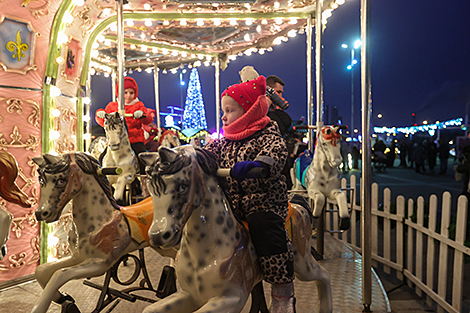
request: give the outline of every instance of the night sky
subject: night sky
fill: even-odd
[[[466,105],[470,102],[470,1],[464,0],[441,1],[437,0],[373,0],[371,4],[371,68],[373,119],[373,126],[409,126],[413,123],[411,113],[416,112],[416,121],[419,125],[424,120],[431,122],[446,120],[465,116]],[[360,0],[349,0],[330,16],[323,38],[324,105],[336,106],[345,125],[350,124],[351,100],[351,72],[346,69],[351,57],[350,49],[342,49],[341,44],[345,43],[351,46],[356,39],[360,39]],[[306,50],[306,35],[298,35],[263,55],[256,54],[240,57],[230,63],[225,71],[221,71],[220,84],[221,91],[239,80],[238,71],[246,65],[252,65],[262,75],[277,75],[286,83],[284,95],[291,105],[287,111],[294,120],[307,115]],[[179,86],[179,74],[160,74],[160,103],[162,112],[168,112],[166,105],[181,106],[181,92],[186,96],[186,87]],[[209,129],[215,127],[214,67],[198,67]],[[92,83],[93,110],[106,105],[111,99],[111,81],[101,76],[94,76]],[[136,79],[140,88],[139,97],[149,108],[155,108],[154,100],[153,75],[143,72],[130,75]],[[354,68],[355,102],[355,128],[360,127],[360,63]],[[189,70],[183,77],[187,84],[189,77]],[[356,57],[360,61],[360,50],[356,50]],[[383,115],[382,119],[375,118],[379,113]]]

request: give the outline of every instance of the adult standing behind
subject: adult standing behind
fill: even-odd
[[[448,162],[449,154],[449,150],[450,148],[448,143],[444,140],[440,139],[439,142],[438,152],[440,163],[440,169],[439,174],[442,175],[446,174]]]
[[[138,94],[138,86],[135,80],[130,77],[125,77],[124,82],[124,90],[125,114],[132,114],[132,117],[125,117],[126,122],[128,127],[129,139],[132,148],[137,156],[139,153],[147,151],[144,143],[145,139],[143,125],[149,125],[152,121],[152,116],[149,111],[141,101],[137,98]],[[97,109],[95,116],[96,121],[100,126],[104,127],[104,123],[105,113],[110,114],[119,111],[119,103],[116,101],[108,103],[105,109]],[[145,173],[145,166],[139,161],[141,174]],[[118,92],[118,84],[116,84],[116,89]]]

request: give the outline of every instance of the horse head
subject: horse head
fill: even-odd
[[[323,126],[320,131],[317,135],[317,145],[325,155],[328,162],[331,167],[334,168],[338,166],[342,163],[341,146],[341,135],[338,130],[341,129],[341,126]]]
[[[109,148],[114,151],[119,150],[123,136],[125,135],[125,127],[124,120],[117,111],[116,113],[110,114],[106,114],[104,121],[104,127],[108,143]]]
[[[153,201],[154,209],[153,222],[149,230],[150,243],[155,247],[166,248],[176,247],[180,242],[182,235],[182,231],[192,212],[202,204],[205,196],[203,178],[203,173],[198,163],[197,156],[195,150],[192,146],[186,145],[174,148],[160,147],[157,153],[143,153],[139,155],[143,161],[147,164],[146,171],[149,177],[148,186]]]

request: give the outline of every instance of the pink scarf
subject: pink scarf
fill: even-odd
[[[256,132],[264,128],[270,121],[270,119],[267,115],[269,108],[265,95],[261,95],[249,110],[243,115],[234,122],[227,126],[223,127],[225,136],[227,139],[236,141],[244,139],[252,135]]]

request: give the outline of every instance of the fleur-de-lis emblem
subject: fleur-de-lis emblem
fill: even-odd
[[[25,54],[21,51],[25,51],[29,50],[29,45],[25,43],[22,43],[20,33],[22,32],[18,30],[17,35],[17,42],[9,41],[6,46],[7,50],[11,52],[14,52],[13,57],[18,59],[18,61],[21,61],[21,57],[25,57]]]

